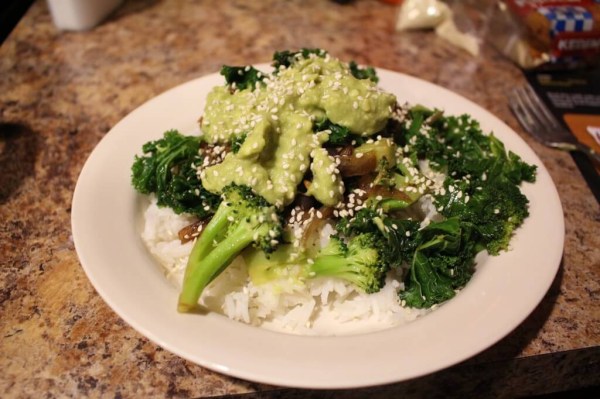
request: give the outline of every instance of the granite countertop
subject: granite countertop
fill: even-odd
[[[507,337],[479,355],[449,369],[411,381],[363,390],[337,392],[337,396],[350,397],[402,395],[407,398],[449,396],[510,397],[545,393],[600,385],[600,208],[569,154],[543,147],[526,135],[509,110],[505,93],[525,81],[519,69],[486,45],[475,58],[427,31],[397,33],[394,28],[398,7],[376,1],[361,0],[345,5],[323,0],[291,1],[175,1],[129,0],[103,24],[86,32],[60,32],[53,26],[45,1],[37,1],[0,48],[0,348],[0,390],[4,397],[211,397],[236,394],[246,397],[332,397],[333,392],[314,392],[268,386],[221,375],[184,360],[156,346],[126,324],[103,302],[86,277],[75,253],[70,225],[70,211],[73,189],[86,158],[111,127],[145,101],[174,86],[219,69],[221,65],[266,62],[275,50],[304,47],[323,47],[340,58],[411,74],[459,93],[492,112],[522,136],[544,162],[556,184],[564,210],[566,229],[564,253],[560,270],[544,299],[528,318]]]

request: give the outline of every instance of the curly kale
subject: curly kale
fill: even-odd
[[[354,61],[350,61],[349,64],[350,71],[353,76],[358,79],[368,79],[376,83],[380,81],[377,75],[376,71],[373,67],[369,66],[365,67],[361,67]]]
[[[142,148],[143,155],[135,157],[132,167],[132,185],[139,192],[143,194],[155,193],[157,197],[157,205],[172,208],[177,214],[186,213],[198,216],[202,220],[212,215],[220,202],[220,197],[205,190],[202,185],[196,169],[202,164],[203,157],[200,153],[201,138],[197,136],[184,136],[174,129],[164,133],[163,138],[144,144]]]
[[[326,51],[318,48],[303,48],[298,51],[289,51],[291,50],[278,51],[274,53],[272,65],[276,70],[282,67],[288,67],[295,63],[298,59],[308,59],[312,55],[320,57],[324,57],[328,54]]]
[[[515,229],[519,227],[528,215],[528,200],[519,187],[521,182],[535,182],[536,166],[528,164],[517,155],[507,150],[502,142],[492,134],[484,134],[479,123],[468,115],[444,117],[439,111],[433,111],[420,106],[409,109],[405,122],[395,134],[395,139],[410,155],[420,159],[427,159],[432,169],[442,172],[447,176],[443,188],[434,195],[438,211],[446,218],[458,217],[463,222],[473,224],[473,238],[482,248],[494,255],[507,248]]]
[[[395,218],[388,215],[375,208],[367,207],[361,209],[352,217],[344,217],[339,220],[335,228],[342,237],[351,237],[363,234],[370,234],[377,237],[377,240],[385,251],[386,255],[381,257],[388,263],[390,267],[400,266],[404,262],[409,261],[416,246],[413,238],[418,230],[419,223],[413,220]]]
[[[226,83],[232,88],[243,90],[247,89],[254,90],[257,84],[261,84],[266,75],[252,66],[230,66],[224,65],[221,69],[220,74],[225,77]]]
[[[325,50],[317,48],[303,48],[297,51],[284,50],[275,52],[273,56],[273,66],[276,70],[282,67],[289,67],[294,64],[297,60],[310,58],[311,56],[324,57],[328,54]],[[373,67],[368,66],[364,67],[359,66],[355,61],[350,61],[348,66],[352,75],[358,79],[368,79],[376,83],[379,81],[376,71]]]
[[[337,147],[348,145],[348,144],[359,145],[363,143],[365,139],[360,136],[352,134],[348,128],[332,122],[329,119],[325,118],[323,120],[315,122],[313,126],[313,132],[329,131],[329,137],[326,145]]]

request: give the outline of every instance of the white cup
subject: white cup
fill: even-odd
[[[122,0],[47,0],[54,24],[61,30],[71,30],[78,31],[90,29],[97,25],[121,4]]]

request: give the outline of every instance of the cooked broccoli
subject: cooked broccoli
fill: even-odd
[[[139,192],[143,194],[155,193],[157,197],[157,205],[170,207],[177,213],[189,213],[203,219],[212,215],[220,202],[220,197],[205,190],[197,174],[197,168],[202,164],[203,158],[199,151],[201,140],[200,136],[184,136],[174,129],[165,133],[161,139],[144,144],[142,148],[143,156],[136,156],[132,168],[132,185]]]
[[[229,185],[223,191],[223,200],[212,219],[206,226],[194,245],[188,261],[184,277],[182,290],[179,297],[178,308],[179,312],[189,312],[194,310],[205,287],[225,269],[242,250],[252,244],[265,252],[271,252],[278,246],[282,231],[282,222],[275,207],[270,205],[261,197],[256,194],[247,186]]]
[[[293,266],[303,264],[306,260],[304,254],[299,251],[290,244],[285,243],[280,245],[271,253],[266,253],[258,248],[249,247],[241,253],[247,267],[249,276],[254,285],[258,285],[281,278],[300,279],[305,277],[297,270],[291,270]]]
[[[232,88],[243,90],[247,89],[254,90],[257,84],[262,83],[262,81],[265,77],[265,74],[251,66],[230,66],[224,65],[221,69],[220,74],[224,76],[228,85]]]
[[[280,278],[304,280],[320,277],[332,277],[342,279],[354,285],[359,289],[367,293],[373,293],[378,291],[383,287],[385,275],[389,268],[387,250],[374,234],[365,233],[350,238],[347,243],[338,235],[331,236],[328,244],[318,250],[313,257],[308,257],[306,253],[295,248],[291,245],[283,245],[277,248],[273,253],[266,255],[255,249],[247,249],[243,254],[252,281],[257,284]]]
[[[383,287],[385,275],[389,268],[385,254],[385,249],[374,234],[362,234],[351,238],[347,244],[338,236],[331,236],[328,244],[317,252],[316,256],[306,264],[306,272],[309,277],[335,277],[348,281],[366,293],[373,293],[378,291]]]
[[[338,233],[345,237],[350,237],[362,234],[370,234],[377,237],[377,240],[384,249],[381,253],[385,258],[390,267],[395,267],[399,266],[404,262],[409,262],[416,247],[413,237],[414,238],[419,227],[419,222],[413,220],[394,218],[382,212],[381,208],[364,207],[356,212],[353,217],[344,217],[340,219],[336,226]]]
[[[458,218],[451,218],[441,222],[434,222],[419,230],[420,223],[412,220],[404,219],[395,219],[372,208],[363,208],[352,218],[343,218],[337,225],[338,231],[344,235],[369,233],[375,236],[382,247],[386,248],[384,254],[390,267],[403,267],[408,264],[408,271],[404,279],[405,290],[400,292],[400,298],[408,307],[426,308],[451,298],[457,290],[467,283],[473,273],[474,257],[481,248],[472,238],[473,230],[472,224],[462,221]]]

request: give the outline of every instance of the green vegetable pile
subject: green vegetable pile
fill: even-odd
[[[469,281],[475,269],[475,256],[483,250],[494,256],[508,249],[511,237],[528,215],[528,201],[520,189],[522,182],[535,182],[536,168],[505,148],[494,135],[484,133],[477,122],[467,115],[447,116],[441,111],[419,106],[394,106],[384,110],[387,122],[375,132],[361,132],[333,110],[321,109],[316,101],[310,105],[312,126],[304,134],[311,146],[312,165],[301,163],[303,179],[296,181],[295,196],[291,202],[275,201],[259,194],[254,185],[237,180],[241,174],[250,173],[253,163],[270,173],[279,173],[265,154],[274,151],[269,143],[278,128],[289,126],[273,117],[272,124],[257,131],[240,129],[219,139],[183,135],[175,131],[166,132],[163,138],[146,144],[132,165],[132,185],[139,193],[156,195],[159,206],[169,207],[176,212],[195,215],[202,224],[188,261],[178,307],[181,312],[194,312],[205,287],[219,275],[239,255],[243,256],[253,283],[260,284],[280,278],[292,278],[301,281],[322,277],[343,279],[367,294],[377,292],[384,286],[387,272],[394,271],[403,278],[404,288],[398,295],[403,307],[427,308],[447,301]],[[329,54],[319,49],[275,52],[273,59],[274,73],[267,74],[249,66],[224,66],[221,71],[230,93],[221,96],[262,93],[275,80],[292,70],[306,68],[313,62],[329,67]],[[374,69],[352,63],[335,66],[337,72],[366,90],[372,90],[378,79]],[[218,189],[206,184],[207,174],[212,178],[224,170],[214,167],[238,159],[242,162],[229,183]],[[328,191],[335,201],[328,203],[317,187],[325,182],[337,190]],[[321,243],[320,234],[327,224],[334,230],[327,242]],[[300,94],[290,101],[289,108],[306,102]],[[259,145],[262,149],[258,154],[249,150]]]

